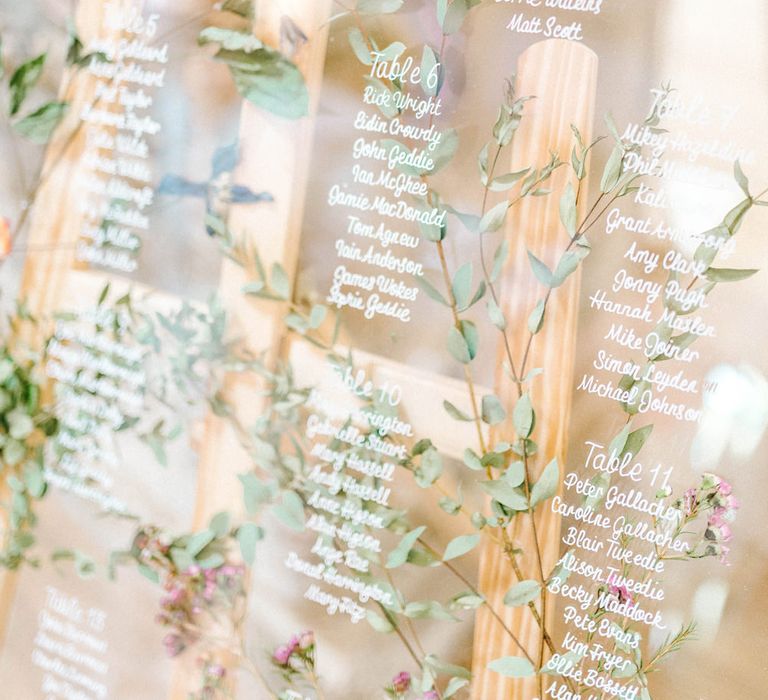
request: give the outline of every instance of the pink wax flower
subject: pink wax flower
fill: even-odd
[[[620,603],[633,602],[632,596],[630,592],[626,586],[617,586],[613,584],[609,584],[609,590],[611,594],[617,596]]]
[[[731,511],[739,509],[741,506],[741,502],[737,497],[732,495],[728,495],[725,499],[724,503],[724,507]]]
[[[167,653],[169,657],[175,657],[182,653],[187,646],[181,636],[176,634],[169,634],[164,637],[163,642]]]
[[[717,488],[719,493],[724,496],[729,496],[732,492],[733,489],[730,483],[718,477],[719,481]]]
[[[432,689],[432,690],[427,691],[422,695],[422,700],[439,700],[439,695],[436,690]]]
[[[308,630],[301,633],[299,637],[298,643],[300,650],[307,650],[313,647],[315,643],[315,639],[313,631]]]
[[[291,646],[286,644],[287,645],[282,645],[276,648],[273,654],[273,658],[276,663],[282,666],[287,666],[292,655],[294,650]]]
[[[728,555],[730,551],[729,547],[725,545],[721,545],[720,550],[720,555],[719,562],[726,566],[730,566],[730,563],[728,559]]]
[[[397,693],[400,694],[406,693],[411,687],[411,677],[409,673],[405,671],[402,671],[393,678],[392,683],[393,690]]]
[[[221,679],[226,675],[226,671],[224,667],[220,664],[214,664],[207,667],[207,675],[212,678],[217,679]]]

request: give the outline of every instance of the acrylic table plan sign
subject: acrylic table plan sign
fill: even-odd
[[[52,134],[38,187],[8,225],[28,238],[13,336],[0,360],[2,454],[7,502],[0,601],[0,682],[17,697],[323,700],[329,698],[586,700],[759,697],[766,552],[758,537],[768,393],[765,362],[753,348],[766,338],[762,222],[765,193],[758,127],[768,108],[766,89],[729,48],[719,62],[685,60],[699,33],[727,37],[746,26],[743,49],[758,67],[764,10],[750,0],[733,9],[715,3],[554,0],[229,0],[176,7],[160,0],[80,0]],[[8,85],[23,133],[41,133],[27,94],[44,87],[20,46],[10,42]]]

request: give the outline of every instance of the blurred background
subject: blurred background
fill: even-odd
[[[674,465],[674,490],[685,490],[704,471],[717,471],[733,483],[741,504],[728,568],[712,560],[669,568],[663,612],[672,625],[698,619],[698,636],[651,678],[654,700],[740,700],[764,697],[768,671],[768,545],[762,531],[766,521],[768,389],[768,273],[762,272],[747,281],[718,287],[706,316],[717,327],[717,338],[696,341],[702,358],[692,371],[695,378],[718,383],[717,392],[706,399],[702,423],[695,425],[654,417],[654,436],[643,451],[644,463]],[[599,55],[596,134],[606,132],[600,116],[610,111],[619,126],[645,117],[652,90],[668,80],[681,96],[733,115],[727,129],[714,133],[687,124],[684,128],[693,139],[716,138],[746,152],[742,164],[756,191],[768,186],[765,131],[768,115],[768,5],[761,0],[726,3],[711,0],[606,0],[599,15],[561,11],[562,20],[583,22],[584,43]],[[46,569],[23,574],[6,644],[0,659],[0,681],[12,697],[38,698],[39,674],[29,663],[37,616],[51,582],[109,611],[111,698],[163,698],[170,666],[160,655],[161,631],[152,624],[158,591],[133,574],[118,588]],[[194,41],[212,3],[201,0],[148,0],[145,11],[161,12],[161,32],[171,44],[170,78],[156,97],[153,112],[163,125],[162,135],[152,141],[154,175],[176,174],[198,182],[208,179],[214,152],[237,139],[240,103],[225,68],[210,60]],[[306,582],[288,574],[282,563],[287,548],[309,548],[309,538],[288,535],[265,549],[255,574],[249,629],[254,656],[307,626],[315,629],[321,642],[321,662],[330,697],[344,700],[371,697],[408,661],[396,643],[325,615],[300,599]],[[457,128],[461,142],[456,162],[438,178],[441,195],[459,210],[476,210],[483,196],[475,161],[494,123],[506,79],[514,75],[519,55],[536,39],[505,29],[519,5],[489,2],[471,15],[463,33],[452,38],[447,49],[446,112],[437,126]],[[301,252],[302,295],[324,297],[335,263],[333,244],[346,222],[341,210],[326,207],[330,185],[350,180],[353,115],[358,111],[364,82],[346,38],[351,23],[344,19],[333,22],[316,135]],[[137,281],[177,295],[203,299],[218,285],[220,256],[204,231],[202,202],[158,197],[151,212],[153,227],[143,244]],[[56,95],[72,5],[62,0],[0,0],[0,35],[9,68],[40,52],[52,50],[38,98]],[[457,377],[457,367],[444,350],[443,334],[447,323],[429,300],[418,300],[411,325],[367,321],[351,313],[345,320],[353,344],[411,366]],[[138,449],[127,447],[121,490],[141,514],[183,529],[189,521],[195,488],[194,453],[186,448],[175,454],[167,471],[139,464]],[[707,183],[682,180],[669,183],[668,223],[696,231],[713,227],[740,195],[730,181],[732,163],[700,156],[695,163],[711,169]],[[588,371],[610,323],[606,316],[588,309],[589,294],[608,287],[630,240],[627,234],[605,235],[598,226],[583,274],[576,378]],[[81,502],[61,495],[47,502],[42,537],[59,547],[62,532],[75,545],[103,550],[124,544],[131,524],[102,524]],[[39,147],[15,147],[0,126],[0,215],[15,221],[41,160]],[[621,412],[578,392],[575,397],[568,466],[583,464],[586,439],[609,439],[623,424]],[[397,40],[410,46],[440,41],[431,0],[406,0],[402,13],[370,24],[381,45]],[[765,267],[768,262],[767,214],[758,209],[739,234],[737,247],[725,267]],[[446,634],[443,626],[424,627],[424,643],[451,660],[470,663],[472,623],[469,619]],[[454,534],[441,511],[404,487],[398,494],[399,504],[415,507],[414,519],[442,527],[445,542]],[[23,242],[0,271],[2,303],[13,301],[25,252]],[[452,268],[475,255],[476,241],[463,231],[448,238],[446,248]],[[481,383],[491,387],[496,368],[493,330],[485,325]],[[415,598],[427,597],[443,579],[419,573],[409,584]],[[422,244],[417,254],[434,280],[439,265],[430,247]],[[462,571],[471,578],[477,562],[471,556],[461,561]],[[245,679],[241,697],[261,697]],[[648,238],[655,251],[665,253],[670,244]],[[680,251],[690,254],[692,243],[681,242]]]

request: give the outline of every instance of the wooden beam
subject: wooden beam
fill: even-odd
[[[237,182],[248,186],[255,192],[268,191],[275,202],[234,210],[229,222],[231,230],[245,242],[254,243],[268,269],[275,261],[281,264],[291,280],[295,278],[315,125],[315,119],[322,81],[327,44],[328,20],[331,16],[332,0],[256,0],[256,33],[261,40],[274,47],[279,46],[281,19],[288,16],[309,39],[295,58],[305,77],[310,95],[309,117],[294,121],[283,119],[247,103],[243,107],[240,135],[242,158],[237,174]],[[200,451],[197,500],[193,526],[202,529],[216,512],[226,510],[236,513],[242,510],[242,488],[236,476],[251,470],[252,463],[231,427],[220,418],[210,414],[206,420]],[[225,261],[222,268],[220,292],[235,333],[249,350],[256,352],[267,350],[267,363],[280,355],[284,331],[283,317],[286,309],[271,302],[259,303],[243,296],[242,287],[248,281],[245,272],[231,261]],[[259,377],[239,375],[230,379],[225,390],[226,399],[236,408],[237,420],[248,426],[264,407],[264,400],[258,393],[262,388]],[[182,657],[177,665],[170,698],[186,700],[198,681],[193,658]]]
[[[512,170],[547,162],[550,150],[558,153],[561,159],[569,163],[573,139],[571,124],[578,126],[585,140],[591,139],[597,78],[597,56],[582,44],[560,40],[550,40],[532,45],[520,58],[518,66],[517,96],[532,95],[536,97],[528,105],[513,148]],[[537,412],[537,424],[533,437],[539,445],[539,457],[534,461],[533,480],[554,456],[564,466],[572,395],[579,289],[578,275],[574,275],[565,285],[554,292],[548,306],[544,330],[535,338],[527,368],[544,367],[545,374],[533,382],[532,398]],[[569,240],[559,221],[559,195],[573,171],[565,167],[557,170],[552,180],[553,197],[528,197],[512,210],[506,229],[512,251],[504,274],[501,305],[512,329],[527,329],[527,316],[546,291],[532,274],[526,252],[528,248],[553,269]],[[485,607],[477,615],[473,656],[473,700],[530,700],[537,696],[536,678],[514,682],[486,669],[489,662],[504,655],[519,656],[521,652]],[[507,626],[519,637],[533,658],[538,659],[539,630],[529,608],[505,608],[503,595],[517,582],[512,566],[500,548],[487,539],[483,544],[479,577],[480,589],[497,611],[501,612]],[[550,572],[559,557],[560,519],[545,505],[536,516],[545,574]],[[538,579],[530,516],[520,514],[509,534],[526,554],[519,558],[524,578]],[[505,406],[513,406],[518,399],[517,388],[504,372],[497,372],[497,393]],[[527,330],[511,334],[513,357],[519,368],[527,341]],[[500,427],[498,439],[508,439],[515,434],[510,420]],[[549,606],[547,620],[553,620],[554,601]]]
[[[38,318],[48,317],[68,299],[66,292],[69,274],[75,265],[75,246],[79,237],[84,215],[74,203],[78,201],[78,176],[86,167],[80,159],[85,147],[85,130],[80,128],[80,115],[83,107],[94,100],[97,79],[85,72],[73,73],[71,82],[63,81],[59,98],[70,103],[68,114],[55,133],[45,152],[40,187],[34,198],[33,208],[30,212],[29,232],[26,239],[33,252],[27,255],[20,284],[20,297],[25,300],[32,315]],[[76,21],[79,36],[86,45],[104,33],[104,4],[99,0],[81,0],[78,6]],[[3,569],[0,573],[0,648],[4,645],[11,609],[15,600],[18,575],[14,572]],[[26,323],[24,333],[19,337],[10,339],[12,344],[31,347],[38,350],[48,328],[42,327],[32,330]],[[3,481],[0,485],[0,500],[6,500],[7,484]]]

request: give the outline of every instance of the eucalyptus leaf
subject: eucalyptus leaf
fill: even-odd
[[[296,65],[277,51],[264,46],[254,49],[249,46],[233,49],[222,47],[214,57],[227,64],[231,72],[237,89],[241,96],[253,104],[283,118],[296,119],[307,115],[309,106],[309,95],[304,78]],[[229,33],[225,40],[230,43],[245,42],[245,37],[240,39]]]
[[[389,553],[386,565],[386,569],[394,569],[406,563],[408,555],[420,536],[426,531],[426,526],[421,526],[409,532],[403,537],[398,545]]]
[[[523,511],[528,510],[528,503],[523,493],[503,480],[494,480],[490,481],[480,482],[480,487],[494,499],[503,505],[515,511]]]
[[[443,561],[448,561],[463,556],[473,550],[480,541],[480,534],[470,534],[456,537],[448,544],[444,552]]]
[[[495,177],[488,183],[489,190],[496,192],[506,191],[512,188],[516,183],[530,172],[530,168]]]
[[[747,178],[742,169],[740,164],[737,159],[734,163],[734,177],[738,185],[746,197],[751,197],[749,190],[749,183]]]
[[[357,11],[361,14],[371,15],[380,14],[389,14],[397,12],[403,5],[404,0],[358,0],[357,5]]]
[[[496,425],[504,421],[506,417],[506,412],[498,398],[493,394],[483,396],[482,401],[482,420],[490,425]]]
[[[304,530],[305,522],[304,503],[298,494],[292,491],[284,491],[280,502],[273,507],[274,515],[290,528],[300,532]]]
[[[470,416],[459,409],[449,401],[445,400],[443,402],[443,406],[446,411],[450,416],[456,420],[464,422],[470,422],[473,420]]]
[[[492,208],[484,214],[479,223],[478,232],[482,234],[497,231],[503,224],[510,206],[509,201],[503,201]]]
[[[507,326],[506,319],[503,312],[495,301],[492,298],[488,300],[487,305],[488,314],[491,321],[499,330],[505,330]]]
[[[649,424],[634,431],[629,434],[625,443],[621,450],[620,457],[622,457],[627,454],[637,455],[653,431],[653,424]]]
[[[506,239],[498,246],[498,247],[494,255],[492,272],[490,276],[491,282],[496,282],[500,276],[509,253],[509,244]]]
[[[254,523],[247,522],[241,525],[237,531],[237,539],[244,562],[249,566],[253,566],[256,555],[256,545],[263,537],[263,532],[261,528]]]
[[[429,297],[449,308],[450,304],[445,298],[424,276],[416,276],[415,281]]]
[[[388,619],[369,609],[366,612],[366,619],[372,628],[376,631],[382,633],[390,633],[395,629],[391,622]]]
[[[575,272],[583,256],[577,251],[572,250],[565,253],[560,260],[554,273],[552,286],[557,287],[563,284],[568,277]]]
[[[540,332],[543,325],[545,310],[545,301],[542,299],[537,302],[535,307],[529,316],[528,321],[528,328],[531,334],[535,335]]]
[[[216,537],[224,537],[229,531],[231,517],[229,513],[225,511],[222,511],[213,516],[209,524],[209,529],[214,533]]]
[[[470,448],[466,448],[463,454],[463,461],[466,466],[471,469],[475,471],[483,471],[483,466],[480,457]]]
[[[442,5],[438,3],[438,19],[445,35],[450,35],[459,31],[469,11],[475,6],[479,4],[482,0],[451,0],[450,4]]]
[[[447,345],[449,351],[454,358],[459,362],[463,364],[468,364],[472,359],[470,349],[464,336],[454,325],[449,329]]]
[[[287,273],[281,265],[277,262],[272,265],[270,284],[275,293],[282,299],[288,299],[290,295],[290,284]]]
[[[253,0],[224,0],[221,9],[227,11],[237,14],[247,19],[254,19],[254,11]]]
[[[459,310],[465,309],[469,304],[472,290],[473,268],[471,262],[467,262],[458,269],[452,281],[452,290],[455,301]]]
[[[560,210],[560,218],[563,225],[571,238],[575,237],[577,228],[577,218],[576,195],[575,191],[571,182],[568,183],[561,197],[559,206]]]
[[[528,660],[523,657],[511,656],[507,656],[491,661],[488,665],[489,669],[505,677],[518,678],[529,677],[535,675],[535,670],[532,664]]]
[[[552,287],[554,282],[554,277],[549,268],[530,251],[528,251],[528,257],[534,274],[539,281],[544,285],[548,287]]]
[[[10,107],[9,112],[10,116],[15,116],[19,111],[30,89],[34,87],[41,77],[46,59],[46,54],[44,53],[21,64],[13,73],[9,81],[10,101]]]
[[[559,481],[560,472],[557,459],[553,459],[544,469],[539,479],[534,485],[531,491],[531,508],[535,508],[537,504],[554,496],[557,492]]]
[[[427,488],[440,478],[443,472],[443,464],[442,459],[437,450],[431,447],[423,453],[419,466],[416,470],[415,475],[417,484],[422,488]]]
[[[755,269],[733,269],[717,268],[709,267],[705,274],[708,280],[719,283],[726,282],[742,281],[751,277],[756,274],[759,270]]]
[[[424,93],[429,96],[437,96],[440,86],[440,79],[434,81],[430,78],[437,73],[440,69],[438,65],[438,55],[430,46],[425,45],[423,49],[421,65],[421,86]]]
[[[504,604],[510,607],[517,607],[525,605],[537,599],[540,595],[542,588],[540,582],[533,580],[526,580],[520,582],[511,588],[504,596]]]
[[[360,29],[354,26],[349,32],[348,39],[353,51],[360,62],[364,65],[369,66],[373,64],[373,58],[367,43]]]
[[[535,415],[529,394],[525,393],[518,400],[513,411],[513,422],[517,435],[522,438],[528,438],[531,434],[535,425]]]
[[[517,461],[510,464],[501,478],[507,483],[514,487],[522,485],[525,479],[525,464],[521,461]]]
[[[13,125],[17,133],[37,144],[44,144],[49,141],[54,131],[63,118],[68,108],[68,102],[51,102],[44,105],[31,114],[28,115]]]
[[[465,678],[452,677],[447,685],[442,695],[443,700],[449,700],[454,697],[463,688],[469,685],[469,680]]]
[[[624,152],[622,146],[616,144],[605,166],[601,180],[600,189],[602,193],[610,193],[617,185],[621,177]]]
[[[217,537],[214,531],[210,529],[205,530],[192,535],[189,539],[186,546],[186,553],[193,559],[209,545]]]
[[[198,44],[203,45],[211,43],[216,43],[220,44],[222,48],[233,51],[242,50],[246,52],[253,52],[261,48],[265,45],[250,32],[236,30],[213,26],[210,26],[203,29],[198,36]]]

